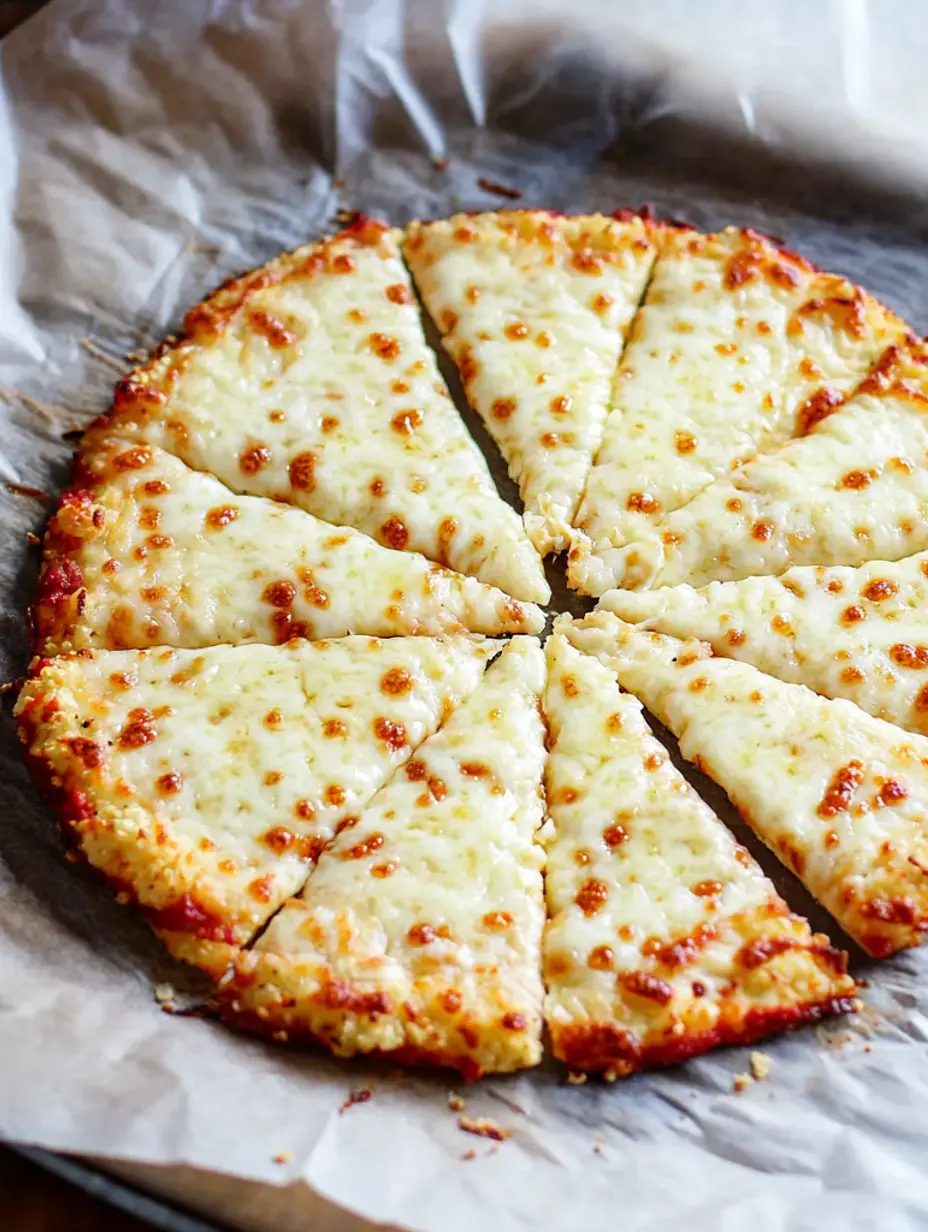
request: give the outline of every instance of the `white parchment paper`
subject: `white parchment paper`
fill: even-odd
[[[59,0],[0,47],[0,480],[60,490],[71,446],[61,435],[104,408],[127,353],[156,342],[191,303],[226,276],[320,233],[343,205],[404,220],[500,204],[478,176],[521,189],[524,203],[576,211],[652,202],[658,211],[708,227],[736,221],[781,235],[815,261],[860,280],[923,331],[928,327],[928,132],[928,86],[921,5],[895,0],[760,5],[662,0],[632,4],[251,0]],[[196,979],[168,962],[143,924],[85,869],[69,865],[23,768],[8,712],[0,739],[0,1136],[68,1151],[207,1169],[280,1186],[302,1180],[335,1204],[375,1222],[446,1232],[621,1228],[772,1232],[835,1228],[900,1230],[928,1226],[928,960],[919,953],[854,968],[870,980],[860,1020],[807,1030],[766,1046],[772,1076],[736,1095],[732,1077],[749,1066],[744,1050],[710,1055],[681,1069],[614,1084],[567,1085],[556,1066],[467,1089],[467,1111],[513,1130],[499,1147],[463,1134],[447,1101],[452,1082],[272,1048],[204,1020],[165,1015],[152,1000],[152,980],[196,995]],[[39,563],[24,534],[41,529],[45,509],[0,488],[0,652],[5,679],[21,673],[29,656],[22,615]],[[792,904],[828,925],[792,879],[775,872]],[[374,1098],[340,1113],[349,1092],[365,1085]],[[732,813],[702,779],[699,784],[728,820]],[[243,1206],[239,1222],[273,1226]]]

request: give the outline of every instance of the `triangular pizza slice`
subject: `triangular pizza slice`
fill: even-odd
[[[782,680],[804,684],[825,696],[847,698],[872,715],[928,736],[928,627],[924,618],[928,605],[928,551],[897,561],[872,561],[860,566],[797,566],[776,577],[752,577],[736,582],[714,582],[698,590],[685,584],[646,592],[608,591],[597,609],[611,611],[625,621],[686,640],[694,637],[709,643],[718,655],[741,659]]]
[[[203,650],[84,651],[39,662],[17,701],[16,714],[27,757],[85,858],[139,905],[173,954],[208,969],[220,969],[286,898],[299,890],[312,864],[340,821],[356,812],[477,685],[495,644],[463,638],[351,638],[328,642],[294,641],[285,646],[215,647]]]
[[[639,702],[620,691],[614,673],[555,634],[547,643],[549,672],[544,705],[550,730],[550,753],[546,771],[548,811],[555,830],[547,845],[546,891],[550,917],[545,938],[546,1017],[555,1055],[575,1070],[599,1071],[613,1077],[651,1066],[676,1063],[721,1044],[747,1042],[850,1007],[855,983],[846,975],[846,956],[791,912],[760,867],[683,778],[645,722]]]
[[[525,522],[534,543],[541,553],[567,548],[571,523],[606,420],[614,374],[655,256],[652,228],[635,215],[623,220],[598,215],[569,217],[544,211],[513,211],[456,217],[409,226],[404,251],[424,303],[444,336],[444,345],[459,367],[467,396],[500,447],[525,504]]]
[[[633,589],[689,583],[698,587],[713,580],[735,580],[757,574],[779,574],[792,565],[855,565],[870,560],[894,560],[928,548],[928,468],[924,465],[928,444],[928,348],[889,347],[874,372],[863,381],[852,398],[803,437],[755,459],[712,483],[688,504],[665,517],[634,543],[584,559],[579,552],[571,566],[571,583],[599,596],[614,585]]]
[[[285,501],[335,524],[356,527],[395,549],[413,550],[530,602],[550,597],[541,562],[516,512],[499,497],[484,459],[455,410],[424,337],[420,316],[398,246],[399,233],[378,222],[363,219],[331,239],[299,249],[229,283],[186,316],[184,339],[162,350],[118,385],[108,427],[171,451],[195,469],[211,472],[235,491]]]
[[[32,613],[38,651],[45,654],[88,648],[130,649],[153,646],[198,647],[221,643],[284,642],[293,636],[325,638],[357,633],[384,636],[413,634],[539,632],[545,623],[543,613],[469,577],[451,571],[415,553],[395,551],[350,528],[333,526],[295,507],[234,493],[212,476],[194,470],[160,448],[117,436],[98,436],[84,455],[79,483],[65,492],[45,537],[45,563]]]
[[[869,954],[879,957],[919,943],[928,926],[928,740],[871,716],[846,700],[822,698],[804,686],[782,682],[745,663],[715,656],[707,644],[635,629],[608,612],[598,612],[564,630],[575,646],[597,656],[678,737],[681,753],[725,790],[748,824]]]
[[[291,1038],[313,1037],[342,1055],[382,1051],[403,1062],[450,1065],[470,1076],[531,1066],[540,1061],[542,1012],[541,945],[544,914],[542,875],[544,853],[534,837],[543,820],[542,777],[545,749],[539,697],[544,685],[544,654],[535,639],[515,638],[469,698],[364,809],[343,820],[337,838],[322,857],[299,898],[287,904],[250,951],[241,954],[233,978],[221,989],[226,1014],[241,1025]]]

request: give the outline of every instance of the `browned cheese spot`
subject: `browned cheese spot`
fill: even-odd
[[[257,444],[244,449],[239,457],[239,467],[243,474],[254,475],[258,473],[270,462],[271,456],[269,448],[262,444]]]

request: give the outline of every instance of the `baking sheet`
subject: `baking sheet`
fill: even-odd
[[[3,43],[0,64],[0,479],[58,491],[71,447],[61,434],[105,407],[126,353],[155,342],[203,292],[226,276],[318,234],[344,205],[404,220],[501,203],[476,183],[480,175],[523,190],[523,204],[575,210],[643,203],[703,226],[744,222],[784,236],[812,259],[861,281],[922,330],[928,329],[928,137],[919,130],[928,95],[917,1],[695,5],[665,0],[640,5],[465,3],[263,0],[59,0]],[[168,982],[195,998],[198,979],[170,963],[130,909],[120,908],[90,872],[65,862],[53,821],[28,783],[7,712],[0,736],[0,1135],[54,1149],[220,1172],[286,1187],[305,1180],[321,1200],[319,1227],[355,1226],[328,1203],[375,1223],[446,1232],[592,1227],[799,1230],[816,1227],[907,1229],[928,1224],[928,998],[922,954],[855,968],[872,980],[857,1024],[838,1022],[765,1045],[772,1077],[735,1095],[732,1076],[748,1067],[746,1051],[716,1053],[675,1071],[608,1084],[568,1085],[556,1066],[466,1089],[469,1116],[488,1115],[514,1133],[499,1146],[463,1135],[447,1102],[453,1081],[272,1048],[199,1018],[167,1016],[154,1004],[150,984]],[[2,488],[0,492],[0,652],[5,679],[20,673],[29,655],[21,615],[39,564],[24,535],[41,527],[45,509]],[[284,1189],[265,1207],[260,1193],[228,1214],[243,1227],[306,1225]],[[810,906],[795,882],[778,870],[777,879],[798,910]],[[349,1092],[365,1085],[374,1098],[341,1112]]]

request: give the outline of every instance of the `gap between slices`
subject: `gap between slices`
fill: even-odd
[[[923,515],[928,499],[928,473],[924,461],[928,448],[928,349],[921,346],[891,346],[852,397],[804,436],[769,454],[761,455],[708,486],[688,504],[670,514],[634,543],[574,562],[586,570],[584,586],[597,596],[614,586],[636,589],[688,583],[699,586],[714,580],[736,580],[755,574],[779,574],[794,565],[857,565],[873,559],[895,560],[928,548],[928,522]]]
[[[624,220],[597,215],[568,217],[544,211],[504,211],[410,224],[403,251],[425,305],[442,334],[444,347],[457,364],[468,401],[481,417],[500,448],[525,505],[525,523],[534,544],[543,555],[568,547],[571,525],[605,423],[614,374],[655,257],[652,226],[636,215]]]
[[[742,660],[781,680],[806,685],[826,697],[844,697],[874,716],[928,736],[928,630],[924,621],[928,603],[928,551],[896,561],[877,560],[858,566],[797,566],[776,577],[752,577],[733,582],[713,582],[698,590],[686,584],[641,592],[610,590],[601,599],[597,610],[610,611],[628,623],[686,640],[695,638],[709,643],[716,654]]]
[[[382,636],[468,632],[483,634],[541,631],[545,616],[534,604],[523,605],[497,589],[433,563],[416,553],[395,551],[350,528],[333,526],[298,508],[232,492],[212,476],[192,469],[162,449],[97,429],[85,439],[79,481],[63,494],[45,538],[45,563],[31,617],[39,654],[91,648],[127,649],[163,645],[199,647],[223,643],[284,642],[293,637],[326,638],[358,633]]]
[[[14,709],[27,759],[80,852],[128,898],[136,901],[173,955],[218,974],[284,900],[297,891],[340,822],[354,814],[475,689],[497,644],[461,637],[372,639],[358,636],[329,642],[293,641],[285,646],[212,647],[204,650],[90,651],[38,662]]]
[[[618,548],[674,530],[673,511],[684,508],[717,478],[807,432],[844,402],[891,345],[915,341],[906,324],[849,280],[823,272],[753,231],[730,228],[713,236],[665,227],[654,273],[616,378],[612,407],[578,515],[571,555],[571,583],[586,593],[600,594]]]
[[[620,692],[614,673],[555,633],[547,640],[548,678],[544,703],[550,732],[546,779],[549,816],[554,828],[547,842],[546,889],[549,913],[545,939],[546,1015],[555,1055],[574,1070],[602,1072],[613,1078],[649,1066],[676,1063],[723,1043],[744,1043],[850,1007],[855,984],[846,973],[846,957],[789,910],[759,866],[673,766],[662,744],[650,732],[637,699]]]
[[[335,236],[285,255],[229,284],[186,315],[184,339],[161,349],[117,386],[113,409],[97,426],[170,451],[196,470],[210,472],[235,491],[290,503],[335,524],[353,526],[395,549],[415,551],[524,600],[546,602],[550,595],[540,560],[517,513],[499,498],[485,462],[452,404],[424,335],[421,319],[399,249],[400,233],[372,220],[364,219]]]
[[[341,1055],[377,1052],[411,1063],[453,1066],[469,1077],[533,1066],[541,1059],[542,986],[540,953],[544,913],[542,874],[543,851],[534,838],[544,816],[541,782],[546,749],[539,702],[545,675],[544,653],[535,639],[520,637],[511,641],[470,696],[358,814],[344,820],[332,845],[323,853],[299,897],[285,905],[250,951],[242,953],[220,992],[224,1015],[237,1024],[288,1039],[313,1038]]]
[[[679,740],[681,754],[724,788],[747,823],[861,946],[876,958],[920,943],[928,920],[928,740],[869,715],[848,701],[824,699],[803,686],[782,682],[745,663],[714,656],[708,645],[633,628],[607,612],[597,612],[580,622],[563,624],[564,633],[576,647],[598,656]]]

